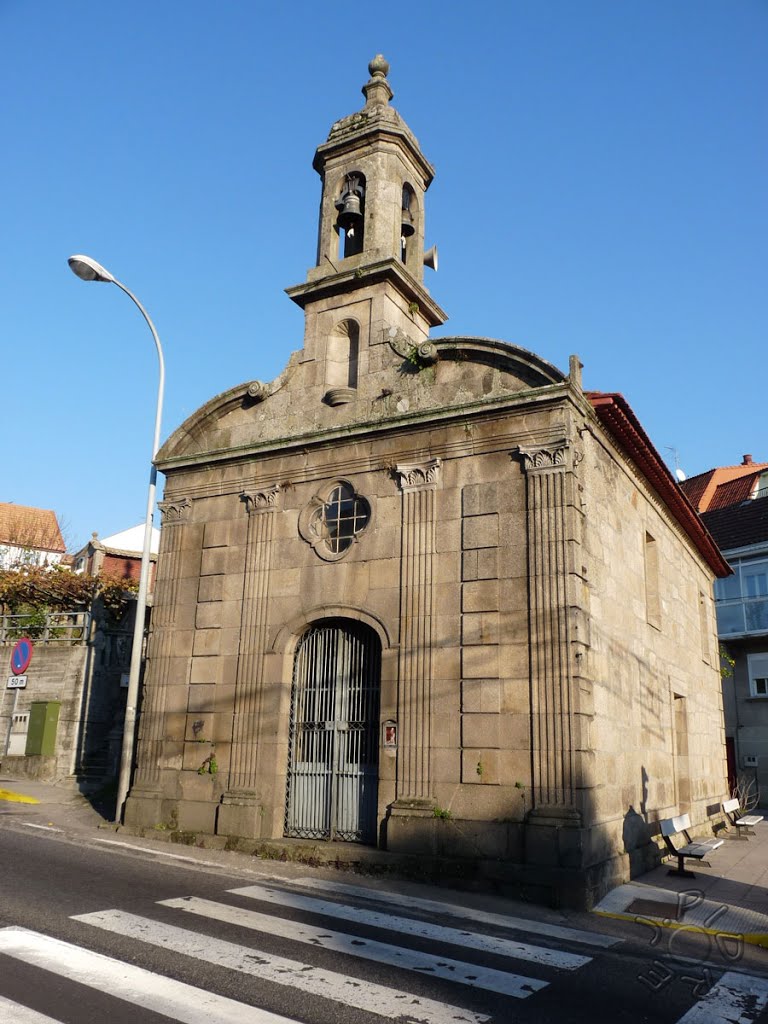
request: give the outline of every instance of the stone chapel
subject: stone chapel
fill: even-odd
[[[712,580],[730,569],[621,394],[583,391],[579,359],[571,357],[568,374],[517,345],[478,337],[429,337],[447,318],[423,283],[425,265],[435,265],[435,252],[424,252],[426,197],[434,172],[409,128],[392,106],[387,62],[379,55],[370,64],[363,108],[335,123],[313,159],[322,184],[316,265],[287,294],[305,313],[304,343],[273,382],[247,381],[210,400],[169,437],[156,461],[166,478],[162,535],[133,786],[126,805],[126,824],[242,839],[363,844],[485,874],[538,899],[584,906],[654,861],[659,819],[687,811],[696,825],[705,825],[727,792],[724,734]]]

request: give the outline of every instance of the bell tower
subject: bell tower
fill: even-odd
[[[366,103],[363,109],[336,122],[312,162],[322,181],[316,265],[308,271],[306,282],[287,289],[287,294],[305,310],[304,358],[324,362],[326,382],[336,395],[355,388],[357,375],[367,373],[370,348],[384,340],[388,331],[402,331],[417,346],[427,340],[429,328],[443,323],[448,317],[431,297],[423,282],[425,264],[436,270],[436,250],[425,253],[425,196],[435,172],[422,153],[415,137],[390,102],[394,95],[387,79],[390,64],[379,54],[368,64],[370,78],[362,88]],[[350,338],[347,380],[340,364],[338,337]]]

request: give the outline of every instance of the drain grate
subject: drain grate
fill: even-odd
[[[634,914],[638,916],[660,918],[678,921],[681,915],[681,909],[679,901],[673,903],[648,899],[634,899],[625,910],[625,913]]]

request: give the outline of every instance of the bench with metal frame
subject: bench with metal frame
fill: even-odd
[[[760,822],[764,820],[764,816],[751,814],[742,815],[740,809],[740,804],[738,799],[734,798],[722,803],[722,810],[729,824],[735,828],[739,837],[742,835],[746,836],[750,834],[755,835],[754,827]]]
[[[678,861],[677,869],[669,869],[669,874],[689,878],[694,878],[696,874],[684,868],[684,860],[689,859],[697,860],[708,867],[712,866],[705,858],[724,843],[724,840],[715,838],[709,839],[698,838],[693,841],[688,831],[691,827],[690,817],[688,813],[661,821],[661,834],[664,839],[668,851],[676,857]],[[674,846],[672,839],[676,835],[682,835],[686,841],[686,845],[679,847]]]

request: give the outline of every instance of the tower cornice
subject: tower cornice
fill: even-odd
[[[316,280],[303,283],[285,289],[287,295],[303,309],[312,302],[339,294],[349,294],[372,285],[387,282],[391,283],[409,303],[415,303],[420,313],[432,327],[440,325],[448,319],[447,313],[433,300],[428,291],[405,270],[401,262],[394,258],[389,258],[374,263],[331,274],[326,274]]]
[[[369,111],[363,110],[343,121],[361,120],[347,131],[340,131],[334,138],[334,129],[328,140],[317,148],[313,161],[313,167],[321,176],[328,161],[334,157],[342,157],[359,149],[366,144],[391,140],[405,150],[424,180],[424,189],[428,188],[435,175],[435,169],[420,150],[418,142],[396,113],[390,108],[385,108],[386,113],[395,114],[397,123],[377,116],[369,117]],[[341,125],[345,122],[336,122]]]

